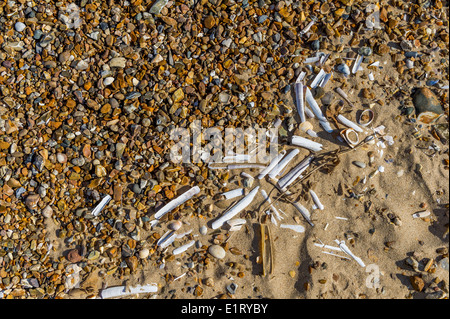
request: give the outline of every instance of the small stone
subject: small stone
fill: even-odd
[[[422,291],[425,285],[425,283],[422,278],[421,278],[418,276],[410,276],[410,281],[414,289],[415,290],[419,292]]]
[[[366,166],[367,165],[363,162],[359,161],[353,161],[352,163],[356,166],[360,168],[365,168]]]
[[[213,16],[209,15],[204,21],[204,26],[209,29],[213,28],[215,25],[215,18]]]
[[[89,68],[89,64],[86,61],[82,60],[78,62],[75,68],[77,70],[81,71],[85,70]]]
[[[294,272],[296,271],[293,270],[289,271],[289,274],[291,278],[294,278],[296,273]]]
[[[51,218],[53,213],[53,210],[48,204],[42,211],[43,216],[47,218]]]
[[[115,79],[114,77],[106,77],[103,81],[104,86],[107,86],[113,83]]]
[[[59,62],[64,63],[68,61],[69,61],[71,55],[70,51],[65,51],[61,53],[60,53],[58,57]]]
[[[320,49],[320,42],[319,40],[316,40],[312,41],[310,45],[312,50],[317,51]]]
[[[443,269],[447,271],[449,271],[449,258],[447,257],[439,261],[438,265]]]
[[[224,249],[221,246],[217,245],[212,245],[208,248],[208,252],[214,257],[218,259],[222,259],[225,257],[226,253]]]
[[[116,149],[116,156],[119,158],[121,158],[124,152],[126,145],[127,144],[121,143],[117,143],[115,147]]]
[[[183,88],[180,88],[176,90],[173,94],[172,98],[175,103],[179,102],[180,101],[184,98],[184,93],[182,89]]]
[[[112,58],[109,62],[110,69],[111,68],[115,67],[118,68],[125,68],[126,64],[126,58],[122,57],[115,57],[117,58]]]
[[[160,13],[162,9],[168,2],[168,0],[157,0],[152,6],[149,11],[149,13],[154,14],[160,14]]]
[[[16,22],[14,26],[15,30],[18,32],[22,32],[26,27],[26,25],[24,23],[20,22]]]
[[[37,194],[33,194],[35,195],[31,195],[27,196],[25,203],[25,204],[28,208],[33,210],[37,208],[38,203],[40,199],[40,196]]]
[[[144,259],[146,259],[149,255],[149,249],[145,248],[144,248],[140,250],[139,254],[139,258]]]
[[[131,256],[127,258],[126,257],[125,261],[128,267],[130,268],[131,272],[134,272],[137,268],[138,264],[138,260],[136,256]]]
[[[67,260],[72,263],[76,263],[81,261],[83,258],[84,257],[80,256],[79,251],[76,249],[71,249],[67,254]]]
[[[207,227],[205,226],[201,226],[199,230],[201,235],[206,235],[207,233]]]

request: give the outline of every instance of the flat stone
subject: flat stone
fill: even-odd
[[[67,255],[67,260],[72,263],[76,263],[81,261],[83,258],[79,253],[77,249],[73,249],[69,251]]]
[[[126,58],[122,57],[115,57],[117,58],[113,58],[109,61],[109,65],[112,69],[113,67],[120,68],[125,68],[126,64]]]
[[[214,257],[219,259],[223,259],[226,255],[226,253],[224,249],[221,246],[217,245],[212,245],[208,248],[208,252]]]
[[[168,0],[157,0],[152,6],[149,11],[149,13],[154,14],[160,14],[160,13],[162,9],[168,2]]]
[[[410,276],[410,281],[415,291],[421,292],[423,289],[425,285],[425,283],[422,278],[421,278],[418,276]]]
[[[22,32],[26,27],[26,25],[24,23],[20,22],[16,22],[14,26],[15,30],[19,32]]]

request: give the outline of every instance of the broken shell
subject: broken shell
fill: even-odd
[[[168,228],[171,230],[175,231],[181,228],[182,224],[182,222],[178,220],[177,220],[173,222],[168,225]]]
[[[353,148],[354,147],[359,143],[359,137],[357,133],[354,129],[350,128],[346,129],[345,129],[340,132],[340,136],[344,139],[349,146]]]
[[[362,125],[363,126],[367,126],[372,123],[372,122],[374,118],[374,112],[370,109],[365,109],[360,115],[358,119],[358,124]]]
[[[273,168],[277,165],[284,156],[286,154],[286,150],[282,150],[270,163],[258,176],[257,178],[260,179],[264,178],[267,174],[271,172]]]
[[[295,136],[292,136],[291,143],[294,145],[309,149],[310,150],[317,152],[322,150],[323,145],[321,144],[302,137],[293,135]]]
[[[313,129],[313,125],[309,122],[307,121],[302,122],[299,126],[300,130],[304,131],[302,132],[308,132],[306,131],[311,130]]]
[[[363,130],[355,123],[351,121],[346,118],[341,114],[340,113],[337,117],[337,120],[348,127],[353,129],[354,130],[359,132],[363,132]]]
[[[164,215],[175,208],[179,206],[200,192],[200,188],[197,186],[195,186],[178,197],[168,203],[157,212],[154,216],[157,219],[159,219]]]
[[[269,173],[269,177],[272,179],[276,178],[276,177],[284,168],[299,152],[299,150],[298,149],[294,149],[282,159]]]
[[[431,213],[427,210],[423,211],[421,211],[413,214],[412,217],[415,218],[423,218],[429,216]]]

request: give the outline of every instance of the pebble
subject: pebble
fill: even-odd
[[[226,252],[225,251],[221,246],[217,245],[211,245],[210,247],[209,245],[208,251],[212,256],[218,259],[222,259],[226,256]]]
[[[150,251],[148,250],[150,249],[144,248],[140,250],[139,253],[139,258],[142,259],[146,259],[149,255]]]
[[[449,258],[447,257],[439,261],[438,265],[443,269],[447,271],[449,271]]]
[[[76,249],[71,249],[67,254],[67,260],[72,263],[76,263],[80,262],[83,258],[84,257],[80,256],[79,251]]]
[[[16,22],[14,26],[14,27],[17,32],[21,32],[25,30],[26,26],[24,23],[20,22]]]
[[[366,168],[366,164],[364,162],[358,161],[353,161],[352,163],[356,166],[360,168]]]
[[[202,235],[206,235],[208,230],[206,226],[201,226],[199,230],[200,234]]]

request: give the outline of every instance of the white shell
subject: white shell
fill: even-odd
[[[309,190],[311,191],[309,191],[312,198],[316,206],[321,210],[325,209],[324,208],[323,204],[320,201],[316,193],[311,189]]]
[[[312,94],[308,87],[307,86],[306,91],[305,98],[308,104],[311,108],[314,114],[318,119],[319,121],[323,121],[326,122],[327,120],[323,115],[323,114],[319,106],[312,95]]]
[[[301,175],[311,163],[314,159],[315,158],[313,155],[309,155],[296,166],[289,172],[282,177],[278,182],[278,184],[282,190],[286,189],[289,185],[293,183],[297,178],[301,176]]]
[[[143,286],[130,287],[129,286],[128,291],[126,286],[122,286],[106,288],[101,291],[100,296],[103,299],[118,297],[141,293],[148,293],[157,292],[158,290],[157,284],[148,284]]]
[[[286,154],[286,150],[282,150],[270,163],[258,176],[257,178],[260,179],[264,178],[279,162],[284,156]]]
[[[355,74],[356,74],[356,73],[360,68],[361,62],[362,64],[363,56],[359,55],[358,55],[355,61],[354,65],[352,69],[352,73]]]
[[[108,203],[111,199],[112,199],[110,195],[106,195],[96,207],[91,212],[93,216],[98,216],[102,210]]]
[[[239,189],[232,190],[221,194],[223,195],[221,196],[225,196],[226,199],[231,199],[240,196],[244,195],[244,190],[243,188],[239,188]]]
[[[423,218],[429,216],[431,213],[427,210],[419,212],[413,214],[412,217],[415,218]]]
[[[311,220],[311,216],[310,213],[304,206],[297,202],[298,203],[293,203],[294,207],[297,208],[297,209],[306,220],[311,226],[315,226],[314,225]]]
[[[300,83],[296,83],[294,89],[295,87],[296,101],[297,111],[299,115],[301,123],[305,121],[305,112],[303,91],[304,91],[302,82],[298,82]]]
[[[177,248],[173,250],[172,254],[175,255],[181,254],[181,253],[185,251],[189,248],[194,245],[195,241],[193,240],[189,242],[188,243]]]
[[[317,152],[322,150],[323,145],[321,144],[302,137],[293,135],[295,136],[292,136],[291,143],[294,145],[298,146]]]
[[[319,84],[324,78],[326,76],[326,72],[322,69],[321,69],[314,79],[310,86],[312,88],[316,88]]]
[[[197,186],[192,187],[192,188],[173,200],[168,203],[157,212],[154,217],[157,219],[159,219],[167,213],[179,206],[200,192],[200,188]]]
[[[346,141],[349,146],[353,148],[355,146],[359,143],[359,137],[355,130],[351,129],[353,128],[347,128],[349,129],[342,130],[340,133],[341,137]],[[351,134],[352,134],[357,138],[353,139],[352,139]]]
[[[358,119],[358,124],[363,126],[367,126],[371,124],[374,118],[374,113],[371,109],[367,109],[362,112],[361,113]],[[362,119],[365,113],[368,113],[369,115],[369,120],[363,124]]]
[[[256,186],[250,193],[243,198],[236,204],[227,211],[220,217],[212,223],[212,229],[216,229],[222,226],[225,222],[229,220],[239,213],[249,205],[253,200],[257,193],[259,189],[259,186]]]
[[[337,117],[337,120],[348,127],[352,128],[353,129],[358,132],[363,132],[363,129],[362,129],[355,123],[351,121],[346,118],[341,114],[340,113]]]
[[[269,173],[269,177],[272,179],[276,178],[276,177],[284,168],[299,152],[299,150],[298,149],[294,149],[282,159]]]
[[[177,230],[181,228],[182,224],[182,222],[178,220],[171,222],[168,226],[169,229],[172,230],[176,231]]]
[[[303,226],[299,225],[280,224],[280,228],[290,229],[295,231],[299,233],[303,233],[305,230],[305,228]]]

